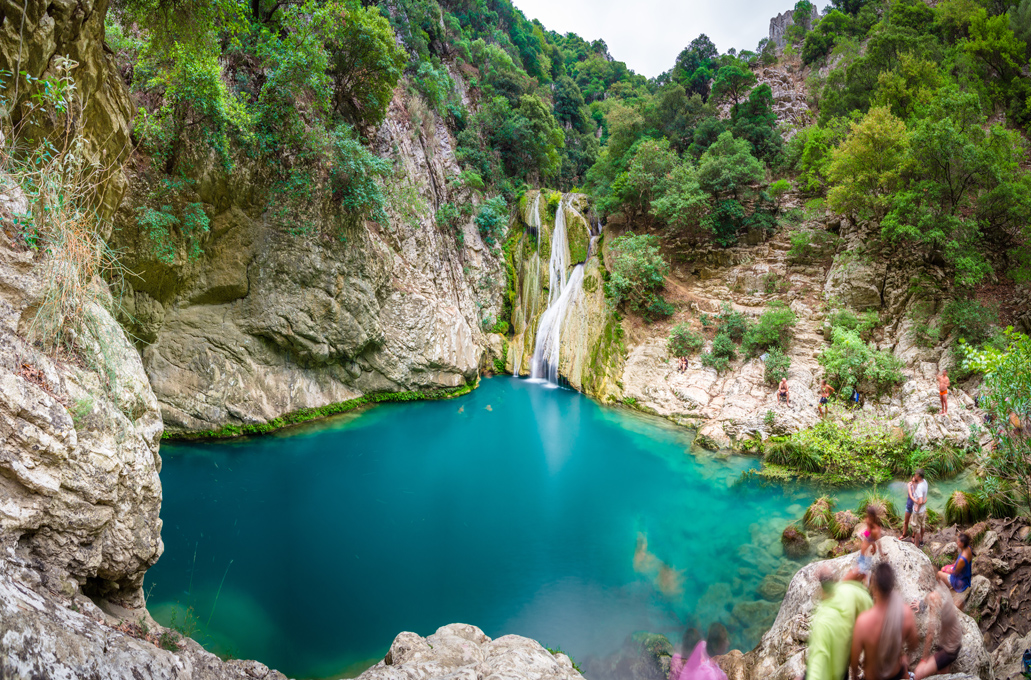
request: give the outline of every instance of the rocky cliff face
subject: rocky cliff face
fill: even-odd
[[[340,216],[332,211],[314,214],[305,229],[311,236],[295,236],[269,223],[269,195],[261,190],[260,169],[242,161],[228,178],[215,164],[195,172],[198,179],[192,199],[202,203],[213,224],[197,261],[179,257],[170,266],[154,258],[133,212],[148,187],[142,172],[131,173],[132,189],[118,214],[116,241],[125,246],[128,266],[137,273],[123,319],[136,337],[169,432],[217,429],[225,424],[259,423],[300,408],[315,408],[374,392],[440,389],[475,381],[488,342],[485,332],[500,315],[504,278],[499,250],[486,247],[471,220],[462,226],[463,242],[434,222],[435,209],[445,201],[474,200],[447,182],[459,173],[452,137],[442,121],[412,123],[400,88],[376,137],[377,151],[396,165],[387,193],[403,197],[388,204],[389,225],[366,223],[346,232],[344,240],[332,235]]]
[[[159,513],[161,499],[159,443],[163,422],[139,358],[112,317],[110,308],[93,303],[84,311],[101,342],[79,341],[74,352],[44,353],[25,339],[45,284],[39,265],[46,256],[12,246],[4,232],[0,231],[0,530],[0,555],[15,556],[38,571],[46,588],[69,595],[82,591],[134,603],[142,602],[140,588],[145,570],[157,560],[162,550]],[[94,282],[104,300],[104,283],[98,280]]]

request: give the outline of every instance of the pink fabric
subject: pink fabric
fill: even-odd
[[[673,654],[671,665],[670,680],[728,680],[727,676],[707,654],[706,641],[700,641],[685,662],[680,654]]]

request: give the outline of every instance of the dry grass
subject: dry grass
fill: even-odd
[[[21,105],[17,122],[9,116],[9,103],[3,107],[0,172],[7,196],[22,195],[24,212],[13,211],[9,218],[16,232],[15,237],[35,252],[41,289],[22,320],[25,334],[42,351],[55,355],[66,350],[96,367],[97,356],[105,357],[107,342],[97,326],[96,305],[110,307],[111,300],[105,280],[125,277],[125,272],[103,238],[104,219],[99,212],[103,189],[111,175],[119,170],[119,162],[105,163],[83,132],[85,104],[71,75],[77,64],[67,59],[55,60],[55,77],[32,81],[33,95]],[[88,346],[89,352],[76,352]]]

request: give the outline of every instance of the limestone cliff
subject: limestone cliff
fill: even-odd
[[[213,224],[196,261],[180,256],[170,265],[156,259],[137,223],[134,208],[142,202],[148,181],[142,170],[129,173],[132,187],[117,216],[115,242],[124,247],[133,293],[127,298],[123,320],[136,338],[169,432],[216,429],[227,424],[260,423],[301,408],[315,408],[374,392],[449,388],[475,381],[488,342],[485,332],[500,315],[504,278],[499,250],[486,247],[470,218],[462,227],[462,240],[434,222],[435,209],[445,201],[476,200],[466,190],[452,187],[447,180],[459,173],[451,134],[439,118],[419,125],[411,121],[401,85],[375,138],[376,152],[394,162],[395,174],[387,191],[404,197],[388,205],[389,224],[366,223],[347,231],[344,239],[326,235],[341,217],[332,210],[314,214],[306,236],[293,235],[270,223],[270,197],[262,187],[261,169],[243,159],[229,176],[213,161],[195,171],[197,182],[190,199],[202,203]]]

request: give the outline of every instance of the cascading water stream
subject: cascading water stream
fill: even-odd
[[[584,263],[578,264],[566,279],[568,251],[568,240],[565,221],[565,207],[566,199],[564,195],[558,206],[551,242],[551,255],[549,261],[549,304],[539,322],[531,364],[531,379],[543,379],[557,385],[559,378],[559,364],[561,341],[561,328],[569,307],[577,298],[582,288]]]
[[[523,300],[523,318],[527,324],[536,317],[539,307],[539,296],[535,293],[540,289],[541,269],[540,255],[541,229],[539,206],[540,202],[540,192],[535,197],[530,211],[527,216],[527,223],[534,231],[537,244],[537,256],[527,261],[527,270],[523,282],[521,299]],[[522,367],[522,352],[515,352],[513,375],[520,376]]]

